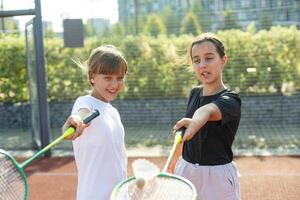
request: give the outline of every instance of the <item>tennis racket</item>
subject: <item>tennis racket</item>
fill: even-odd
[[[20,164],[7,152],[1,149],[0,150],[0,200],[28,200],[28,185],[27,181],[26,176],[23,169],[30,163],[41,155],[60,142],[65,138],[69,137],[71,135],[75,132],[75,127],[69,127],[63,134],[48,145],[26,160],[21,164]],[[86,124],[92,120],[99,115],[99,111],[95,110],[88,116],[82,122]]]
[[[134,176],[131,177],[120,183],[116,186],[112,192],[111,196],[111,200],[162,200],[172,200],[176,199],[185,200],[197,200],[197,193],[195,188],[192,183],[188,180],[182,177],[171,174],[167,172],[168,167],[173,157],[178,145],[182,142],[182,137],[184,133],[184,129],[180,129],[175,133],[175,137],[173,146],[162,172],[158,173],[155,177],[147,181],[139,187],[138,179]]]

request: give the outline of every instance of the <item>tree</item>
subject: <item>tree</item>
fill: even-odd
[[[193,0],[192,6],[191,9],[196,15],[198,18],[201,28],[204,32],[210,31],[211,27],[210,25],[211,23],[209,15],[203,8],[199,0]]]
[[[96,34],[99,35],[101,36],[99,37],[111,37],[113,33],[111,29],[109,27],[105,27],[104,30],[99,33]]]
[[[246,29],[247,32],[254,34],[257,32],[256,28],[256,24],[253,20],[251,23],[250,22]]]
[[[44,34],[45,38],[55,38],[56,36],[56,34],[52,28],[47,27],[44,31]]]
[[[201,28],[198,20],[196,15],[191,11],[189,11],[185,16],[181,24],[180,34],[191,34],[195,36],[199,34],[201,32]]]
[[[174,12],[170,6],[166,6],[163,10],[161,14],[162,18],[163,21],[166,28],[166,31],[168,35],[172,35],[173,34],[178,35],[179,33],[179,21],[178,17]]]
[[[156,37],[160,34],[162,34],[166,33],[166,29],[162,21],[162,20],[159,15],[155,14],[152,14],[147,17],[147,21],[144,27],[144,34],[148,34],[152,36]]]
[[[225,30],[232,29],[240,29],[241,27],[239,26],[234,13],[231,9],[226,9],[223,14],[224,18],[223,24],[223,28],[221,28]]]
[[[272,21],[272,13],[269,11],[263,11],[261,14],[260,18],[259,19],[259,25],[260,29],[264,29],[269,30],[271,27],[273,22]]]
[[[0,30],[2,30],[4,32],[8,31],[11,32],[17,32],[15,31],[19,32],[18,28],[18,24],[16,20],[15,20],[11,17],[5,17],[7,18],[2,18],[2,20],[0,24]]]
[[[115,24],[114,24],[111,29],[111,32],[114,34],[112,35],[120,36],[124,36],[125,34],[125,29],[123,24],[119,22]]]
[[[89,19],[84,25],[84,33],[86,37],[88,37],[95,36],[96,32],[95,28],[93,26],[91,21]]]
[[[135,35],[138,35],[139,31],[139,0],[134,0],[134,8],[135,16],[134,23],[135,31]]]

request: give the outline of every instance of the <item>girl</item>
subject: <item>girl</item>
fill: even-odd
[[[91,93],[87,95],[79,97],[73,105],[72,114],[63,126],[63,132],[71,125],[76,127],[76,132],[67,139],[73,140],[73,145],[74,155],[78,173],[77,200],[106,200],[110,198],[110,193],[115,185],[126,178],[127,166],[127,159],[125,150],[124,135],[124,129],[118,111],[109,103],[115,99],[122,88],[124,84],[125,76],[127,72],[127,62],[122,54],[113,46],[100,46],[93,50],[90,55],[87,62],[88,80],[92,87]],[[101,115],[94,119],[89,126],[82,123],[82,119],[94,109],[98,109]]]
[[[183,139],[184,143],[178,148],[169,170],[190,180],[196,187],[198,194],[198,199],[213,200],[236,200],[240,199],[238,174],[233,159],[232,144],[239,125],[241,114],[241,101],[238,95],[226,87],[222,80],[222,71],[227,61],[224,45],[213,33],[205,33],[193,41],[190,47],[189,52],[190,57],[194,71],[198,80],[202,82],[202,86],[197,87],[192,89],[189,98],[186,113],[186,117],[178,121],[174,126],[174,130],[178,130],[181,127],[186,127],[186,131]]]

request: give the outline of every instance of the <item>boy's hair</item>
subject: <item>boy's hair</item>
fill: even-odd
[[[190,46],[189,51],[189,55],[191,59],[192,57],[192,49],[194,45],[199,44],[203,42],[209,41],[210,42],[215,46],[217,51],[221,58],[225,55],[226,55],[224,46],[222,41],[213,33],[207,32],[202,34],[194,40]]]

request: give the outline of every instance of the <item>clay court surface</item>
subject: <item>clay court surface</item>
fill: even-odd
[[[300,199],[300,157],[292,156],[269,156],[267,157],[236,157],[235,162],[237,163],[240,174],[241,192],[242,200],[296,200]],[[29,185],[29,200],[75,200],[77,177],[76,168],[73,157],[53,157],[51,158],[42,158],[35,161],[26,168],[25,173],[27,174]],[[166,157],[144,157],[147,159],[157,164],[162,169],[163,165],[166,160]],[[132,176],[131,163],[133,160],[142,157],[129,157],[129,165],[128,174]]]

